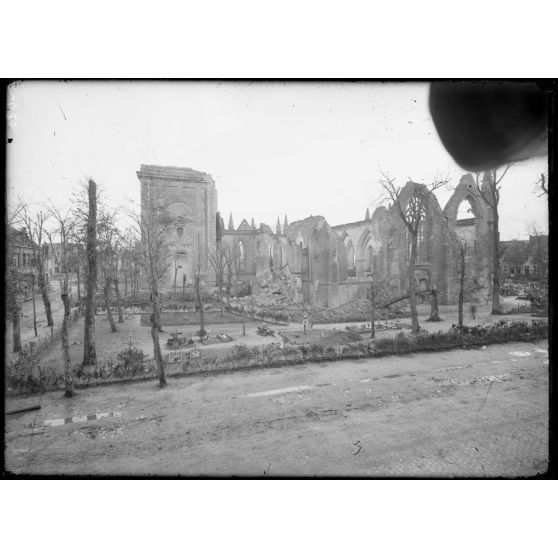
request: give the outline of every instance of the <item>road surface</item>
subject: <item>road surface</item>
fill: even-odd
[[[170,379],[169,386],[161,391],[154,382],[98,387],[80,391],[69,401],[59,393],[6,401],[8,409],[41,403],[41,411],[6,417],[6,469],[15,473],[62,475],[280,476],[449,477],[500,477],[530,476],[546,471],[548,459],[548,355],[546,342],[495,345],[479,349],[324,363],[223,374]]]

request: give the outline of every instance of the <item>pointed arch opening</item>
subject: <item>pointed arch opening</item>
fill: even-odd
[[[244,246],[242,241],[239,241],[238,245],[239,255],[239,267],[242,271],[243,270],[245,266],[245,253]]]
[[[346,248],[347,260],[347,275],[350,277],[356,277],[356,256],[354,248],[352,241],[349,242]]]
[[[455,232],[459,240],[459,241],[471,246],[474,245],[476,238],[476,229],[477,219],[471,197],[468,196],[458,205],[455,224]]]

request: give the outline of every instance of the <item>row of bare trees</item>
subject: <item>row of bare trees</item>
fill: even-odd
[[[151,306],[151,333],[160,387],[166,386],[165,371],[159,339],[161,328],[161,283],[171,264],[173,244],[168,233],[174,224],[170,216],[151,199],[148,192],[142,202],[142,211],[122,211],[119,217],[128,218],[129,226],[123,234],[117,223],[117,211],[107,209],[95,180],[90,179],[73,197],[71,210],[62,211],[49,202],[35,212],[32,205],[20,200],[10,215],[10,225],[22,225],[30,238],[39,285],[49,327],[54,325],[46,270],[47,244],[58,259],[62,301],[64,310],[62,324],[62,352],[65,380],[65,395],[71,397],[73,393],[69,344],[69,330],[72,296],[69,277],[71,268],[76,272],[78,297],[81,302],[81,278],[85,275],[83,367],[97,366],[97,353],[95,343],[95,320],[97,305],[97,292],[101,290],[111,332],[119,331],[112,310],[111,300],[114,292],[118,313],[118,323],[124,322],[123,316],[120,277],[124,277],[124,298],[140,289],[140,276],[144,276],[149,289]],[[234,274],[238,272],[238,259],[232,249],[220,243],[216,250],[208,256],[216,272],[221,303],[225,292],[228,304]],[[10,285],[15,286],[7,292],[14,323],[14,350],[20,350],[19,309],[15,277],[8,276]],[[195,284],[201,321],[201,334],[204,334],[200,263],[199,258]],[[121,262],[127,262],[122,273],[119,267]]]
[[[65,395],[69,397],[74,393],[69,346],[69,332],[72,298],[70,279],[70,269],[76,274],[78,302],[82,301],[82,279],[85,275],[83,366],[97,366],[97,356],[95,342],[95,321],[98,286],[102,292],[111,331],[116,332],[117,328],[111,309],[112,290],[116,298],[119,324],[124,322],[123,317],[119,262],[126,262],[124,273],[124,297],[139,290],[141,271],[145,272],[149,283],[157,331],[159,331],[159,283],[166,269],[166,255],[164,241],[165,222],[148,209],[143,216],[130,211],[132,226],[122,234],[117,225],[117,212],[104,206],[97,184],[91,178],[74,195],[71,209],[63,210],[49,201],[38,206],[20,199],[8,215],[8,230],[10,234],[18,227],[27,234],[29,247],[33,255],[31,262],[45,310],[47,325],[54,326],[48,279],[47,262],[48,255],[56,259],[60,281],[60,294],[63,306],[63,315],[61,329],[63,367],[65,379]],[[14,334],[13,348],[15,352],[21,351],[20,317],[21,275],[16,266],[9,266],[6,276],[8,311],[12,317]],[[155,357],[159,365],[160,377],[164,379],[160,347],[154,338]]]

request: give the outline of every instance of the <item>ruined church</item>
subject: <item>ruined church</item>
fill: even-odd
[[[227,226],[217,209],[217,193],[213,179],[209,174],[185,168],[142,165],[137,174],[142,188],[142,212],[144,199],[157,200],[158,205],[166,210],[174,225],[167,232],[174,253],[163,285],[168,288],[174,284],[193,281],[198,268],[203,281],[209,285],[215,283],[215,273],[210,264],[209,255],[221,243],[228,245],[237,258],[236,271],[239,280],[254,284],[259,279],[283,279],[292,300],[322,307],[335,307],[360,297],[365,297],[372,275],[375,280],[388,282],[396,292],[406,293],[408,282],[407,275],[410,241],[405,225],[394,207],[377,207],[372,213],[367,208],[363,220],[331,226],[323,216],[312,216],[290,223],[285,215],[283,222],[278,218],[275,227],[243,218],[236,228],[231,214]],[[466,265],[482,283],[488,284],[491,258],[490,230],[492,226],[490,212],[472,176],[467,173],[461,179],[443,210],[434,195],[428,196],[419,233],[415,280],[419,289],[437,288],[441,304],[456,303],[458,279],[458,248],[461,242],[467,246]],[[406,208],[413,194],[425,186],[409,181],[400,192],[399,205]],[[469,213],[463,214],[464,206]]]

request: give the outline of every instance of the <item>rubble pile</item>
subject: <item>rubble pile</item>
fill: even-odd
[[[288,286],[284,280],[262,280],[257,281],[256,286],[252,295],[231,298],[231,307],[235,310],[243,307],[248,310],[271,317],[275,316],[286,321],[297,321],[302,319],[304,315],[308,313],[310,309],[308,305],[293,302],[288,291]]]
[[[336,308],[314,308],[310,310],[311,317],[314,323],[333,323],[369,321],[371,314],[371,305],[369,299],[357,299]],[[389,308],[376,310],[376,319],[392,319],[406,317],[408,314],[403,307],[393,305]]]
[[[240,312],[244,309],[251,317],[283,322],[300,322],[305,318],[316,324],[368,321],[370,317],[370,301],[365,298],[355,300],[335,308],[312,307],[307,303],[293,301],[292,294],[288,281],[284,279],[267,280],[263,279],[257,281],[253,294],[246,296],[239,296],[231,298],[231,307],[233,311]],[[385,309],[376,309],[376,319],[394,319],[408,316],[406,309],[401,305],[393,305]]]

